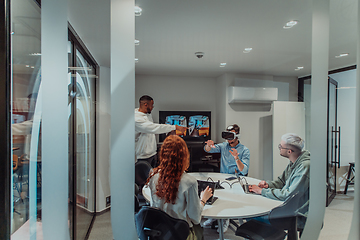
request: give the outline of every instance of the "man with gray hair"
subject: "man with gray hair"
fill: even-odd
[[[272,199],[284,201],[294,192],[299,191],[300,195],[302,196],[299,203],[301,207],[298,210],[303,217],[298,218],[298,228],[302,229],[305,223],[308,211],[309,201],[309,191],[310,169],[310,153],[306,150],[304,150],[304,140],[296,134],[292,133],[287,133],[281,137],[281,141],[278,146],[281,156],[289,159],[290,161],[283,173],[275,181],[262,181],[257,185],[250,185],[249,188],[250,191]]]

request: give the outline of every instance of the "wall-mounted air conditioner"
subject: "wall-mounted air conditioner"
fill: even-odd
[[[242,103],[246,102],[251,103],[271,103],[272,101],[276,101],[278,98],[278,89],[276,88],[262,88],[244,87],[240,87],[232,86],[228,88],[228,103]]]

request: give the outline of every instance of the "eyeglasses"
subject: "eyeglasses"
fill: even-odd
[[[284,149],[285,149],[293,151],[292,149],[288,148],[281,147],[283,146],[280,144],[279,143],[278,148],[279,150]]]

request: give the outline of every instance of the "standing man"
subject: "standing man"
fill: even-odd
[[[290,161],[283,173],[279,176],[277,180],[271,181],[262,181],[257,185],[250,185],[249,190],[253,192],[272,199],[284,201],[294,192],[298,191],[302,197],[299,204],[300,208],[298,209],[299,213],[304,216],[298,218],[298,229],[303,229],[307,217],[309,202],[309,191],[310,169],[310,154],[307,150],[303,150],[304,146],[304,140],[296,134],[292,133],[287,133],[281,137],[281,142],[278,146],[281,156],[289,159]],[[264,222],[269,223],[265,216],[263,218]]]
[[[226,141],[222,143],[218,144],[214,144],[214,141],[208,140],[204,148],[205,151],[211,153],[221,153],[220,168],[220,173],[235,174],[245,176],[247,176],[249,167],[250,156],[250,152],[248,148],[240,143],[239,139],[240,133],[240,128],[236,123],[227,127],[226,131],[222,132],[222,136]],[[223,220],[223,227],[225,233],[228,229],[229,223],[229,219]],[[204,222],[204,226],[211,226],[215,219],[209,219]]]
[[[153,168],[156,164],[156,154],[157,146],[155,136],[155,134],[160,134],[170,132],[174,130],[185,132],[187,128],[176,125],[160,124],[154,123],[152,118],[151,113],[154,107],[154,102],[153,98],[147,95],[143,95],[139,100],[139,108],[135,109],[135,152],[137,161],[144,160],[149,162]]]

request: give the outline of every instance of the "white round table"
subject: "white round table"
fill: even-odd
[[[220,185],[225,189],[215,189],[214,196],[219,198],[211,205],[205,205],[202,215],[203,217],[208,218],[219,219],[219,238],[223,240],[223,232],[222,225],[223,219],[227,219],[250,218],[267,214],[272,209],[282,204],[282,201],[273,200],[256,194],[246,194],[237,179],[229,181],[224,179],[235,175],[230,174],[214,173],[202,172],[194,172],[189,174],[198,180],[209,181],[216,181],[220,180]],[[150,190],[146,185],[143,189],[143,194],[146,199],[151,202],[151,195]],[[245,178],[249,184],[258,184],[260,180],[246,176]]]

